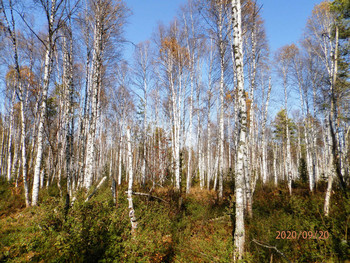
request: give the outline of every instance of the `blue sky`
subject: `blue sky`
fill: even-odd
[[[313,7],[323,1],[320,0],[261,0],[257,2],[262,5],[261,15],[265,22],[265,26],[270,46],[272,52],[284,45],[298,42],[302,35],[308,18],[311,14]]]
[[[260,12],[261,16],[265,22],[265,26],[267,37],[270,47],[271,57],[277,49],[287,44],[296,43],[300,40],[308,18],[311,14],[312,10],[316,4],[323,2],[320,0],[257,0],[258,4],[262,7]],[[126,39],[136,44],[144,40],[150,39],[159,22],[166,24],[172,20],[176,16],[179,11],[179,7],[187,2],[187,0],[126,0],[126,3],[133,13],[129,18],[127,27],[125,29],[125,35]],[[273,78],[273,87],[270,107],[270,111],[277,112],[283,105],[283,91],[277,79]],[[289,102],[290,113],[299,107],[297,94],[290,94]],[[130,44],[125,50],[125,54],[124,58],[128,60],[132,57],[133,48]]]
[[[297,42],[300,38],[307,19],[310,15],[314,5],[320,3],[322,0],[258,0],[258,4],[263,6],[261,10],[261,15],[265,21],[265,25],[270,46],[272,52],[282,46],[293,42]],[[128,24],[125,30],[126,32],[125,37],[136,44],[150,38],[159,21],[166,24],[172,20],[177,14],[179,7],[187,2],[186,0],[126,0],[126,3],[133,13],[128,20]]]
[[[126,0],[125,2],[133,14],[129,17],[125,35],[127,40],[134,42],[136,44],[140,42],[148,39],[151,37],[152,33],[156,27],[158,22],[162,22],[165,24],[173,19],[176,15],[178,11],[180,6],[187,2],[186,0]]]
[[[270,56],[273,57],[275,51],[282,46],[294,43],[298,43],[302,36],[307,20],[311,15],[314,6],[323,1],[320,0],[258,0],[258,4],[262,5],[261,15],[265,22],[265,27],[270,49]],[[272,85],[271,102],[269,107],[270,117],[274,118],[273,116],[284,106],[284,90],[278,78],[272,76]],[[300,110],[299,99],[299,94],[293,90],[293,92],[289,92],[288,104],[289,110],[288,110],[290,117],[295,110]]]
[[[298,42],[303,32],[307,19],[311,14],[314,5],[320,3],[322,0],[258,0],[258,4],[262,6],[261,15],[265,22],[265,26],[267,34],[267,38],[270,44],[271,54],[277,49],[284,45]],[[166,24],[170,22],[177,14],[181,5],[185,4],[188,0],[125,0],[126,4],[131,9],[132,14],[128,19],[128,23],[125,29],[125,38],[130,41],[136,44],[144,40],[150,39],[159,22]],[[132,45],[125,45],[125,51],[124,58],[130,61],[131,56],[134,49]],[[282,106],[277,103],[276,107]]]

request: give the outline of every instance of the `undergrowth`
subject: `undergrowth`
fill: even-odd
[[[67,206],[64,192],[60,197],[60,192],[55,184],[41,191],[39,207],[25,208],[22,191],[16,191],[14,186],[0,180],[0,262],[232,262],[233,246],[232,234],[233,228],[232,224],[234,201],[230,186],[226,186],[224,202],[218,202],[216,192],[193,188],[191,194],[187,195],[175,192],[172,188],[160,188],[153,191],[151,195],[161,197],[162,200],[146,196],[134,196],[134,206],[139,228],[131,234],[127,200],[125,194],[126,186],[122,186],[119,190],[117,206],[112,200],[108,181],[87,203],[85,200],[87,193],[79,192],[73,205]],[[292,262],[343,262],[349,259],[350,251],[349,243],[350,205],[338,191],[333,193],[330,217],[323,216],[324,187],[319,187],[315,193],[310,194],[305,185],[301,184],[294,189],[294,194],[290,196],[286,187],[263,186],[258,185],[254,195],[253,218],[246,218],[246,254],[243,262],[285,262],[285,257]],[[328,231],[329,239],[276,239],[278,231]],[[254,240],[266,246],[261,246]]]

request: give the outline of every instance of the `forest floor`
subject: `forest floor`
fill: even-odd
[[[87,193],[79,192],[73,206],[66,206],[66,197],[61,197],[57,185],[41,190],[40,206],[25,208],[22,191],[4,181],[0,181],[0,262],[232,262],[233,242],[232,238],[234,211],[234,197],[229,184],[225,186],[224,200],[219,203],[216,192],[204,190],[194,187],[189,195],[178,193],[167,187],[155,189],[151,194],[158,198],[134,195],[134,206],[138,224],[137,230],[131,235],[126,195],[126,186],[120,187],[116,206],[110,192],[110,182],[106,182],[88,202],[84,202]],[[310,195],[306,184],[296,183],[291,197],[286,186],[275,187],[258,185],[254,194],[253,218],[246,218],[246,253],[244,262],[350,262],[349,228],[350,224],[350,204],[336,188],[332,195],[330,216],[326,218],[323,214],[325,183],[319,184],[315,192]],[[146,189],[138,188],[137,192],[147,193]]]

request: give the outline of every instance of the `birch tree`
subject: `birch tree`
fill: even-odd
[[[121,28],[127,15],[127,9],[122,1],[104,0],[99,0],[97,1],[92,1],[90,5],[94,14],[93,18],[94,32],[92,55],[91,81],[89,83],[89,91],[91,98],[91,113],[89,123],[89,131],[87,137],[87,145],[86,147],[87,151],[85,169],[84,187],[89,189],[93,182],[93,171],[95,155],[94,140],[95,140],[98,116],[100,116],[99,107],[99,97],[102,87],[102,79],[103,69],[104,53],[106,46],[112,38],[117,40],[121,33]]]
[[[294,177],[293,175],[292,168],[291,147],[290,132],[288,122],[288,80],[289,66],[291,62],[293,45],[288,45],[279,49],[276,54],[276,61],[278,61],[278,70],[281,76],[284,90],[284,103],[286,130],[286,160],[285,162],[287,177],[289,193],[292,194],[292,181]]]
[[[212,78],[213,70],[213,42],[211,39],[210,43],[209,50],[209,65],[208,80],[207,101],[207,169],[207,187],[208,191],[210,188],[210,184],[212,177],[212,156],[211,129],[211,111],[213,102],[213,94],[214,90]]]
[[[195,9],[196,5],[192,0],[182,9],[184,39],[185,37],[185,44],[188,56],[189,86],[190,84],[189,107],[189,115],[188,142],[188,155],[187,170],[186,189],[186,193],[189,193],[191,185],[193,170],[194,159],[192,156],[192,149],[194,148],[193,133],[193,120],[195,112],[194,98],[195,86],[197,91],[197,117],[198,123],[197,134],[197,138],[200,138],[201,128],[200,130],[199,103],[199,89],[200,85],[199,80],[201,73],[199,68],[201,59],[203,42],[202,37],[203,32],[200,27],[200,22]],[[203,149],[198,145],[198,157],[199,159],[198,168],[200,180],[200,187],[202,188],[204,183],[201,159],[203,157],[201,153]]]
[[[137,45],[134,57],[135,58],[134,73],[134,81],[136,85],[142,92],[142,97],[140,97],[143,111],[143,130],[142,134],[143,140],[143,152],[141,174],[142,172],[141,179],[142,185],[145,185],[146,181],[147,151],[147,142],[148,120],[148,96],[151,91],[151,87],[152,69],[151,51],[150,46],[150,42],[144,42]]]
[[[310,142],[309,143],[310,138],[308,128],[309,130],[309,123],[308,121],[309,117],[308,96],[306,86],[309,83],[305,75],[305,69],[302,57],[298,48],[293,44],[290,46],[291,64],[292,74],[294,77],[299,89],[299,93],[301,110],[303,122],[304,138],[305,142],[306,154],[306,158],[305,156],[306,162],[307,170],[309,178],[309,187],[311,192],[313,191],[315,184],[315,175],[312,170],[312,166]]]
[[[235,176],[235,197],[236,201],[235,208],[235,217],[234,244],[235,248],[234,253],[234,261],[238,260],[242,258],[244,251],[245,238],[244,219],[244,205],[243,201],[244,181],[244,155],[246,155],[245,147],[246,147],[247,122],[246,101],[244,87],[243,62],[242,22],[241,17],[241,4],[239,0],[231,0],[232,10],[233,43],[233,49],[235,61],[236,75],[236,85],[238,93],[238,123],[239,127],[238,132],[237,151],[236,170],[237,172]]]
[[[67,177],[67,193],[72,197],[74,188],[72,183],[75,181],[74,174],[74,147],[73,149],[74,143],[74,95],[73,72],[73,40],[72,35],[71,26],[67,25],[64,29],[63,48],[63,77],[64,93],[66,104],[67,102],[65,116],[66,114],[65,123],[65,129],[66,133],[65,144],[65,162]]]
[[[132,156],[133,156],[132,152],[131,143],[130,126],[127,126],[127,133],[126,131],[127,137],[127,142],[128,162],[128,200],[129,216],[131,224],[131,232],[134,233],[134,232],[137,227],[137,223],[134,210],[132,194],[133,180],[133,174],[132,161],[133,163]]]
[[[271,82],[271,78],[270,77],[268,87],[267,96],[264,107],[263,111],[262,130],[262,173],[263,183],[265,184],[267,180],[267,172],[268,174],[267,167],[267,155],[266,150],[267,152],[266,139],[266,125],[268,110],[268,108],[270,97],[272,86]]]
[[[330,137],[330,147],[332,155],[332,166],[334,170],[328,170],[328,185],[326,193],[324,211],[325,215],[329,215],[329,201],[332,189],[333,177],[335,173],[340,183],[341,188],[345,196],[347,196],[346,190],[346,186],[344,181],[342,157],[343,153],[339,138],[340,138],[339,115],[339,89],[337,85],[339,50],[339,25],[330,9],[330,3],[325,1],[314,7],[312,14],[307,23],[306,30],[308,34],[308,37],[305,41],[312,52],[315,55],[321,60],[327,74],[326,94],[325,101],[329,106],[325,114],[328,128]]]
[[[187,173],[186,184],[186,193],[189,193],[190,191],[192,176],[192,151],[193,143],[192,139],[193,127],[193,102],[194,98],[195,72],[195,47],[196,41],[194,38],[194,30],[192,10],[190,10],[190,18],[189,25],[184,13],[183,15],[185,36],[186,38],[186,44],[187,52],[189,56],[190,92],[190,96],[189,101],[190,105],[189,112],[189,122],[188,141],[189,141],[188,148],[189,146],[188,153]],[[192,9],[191,2],[188,8]]]
[[[40,119],[38,127],[37,144],[37,151],[35,165],[34,170],[34,174],[32,196],[32,205],[37,205],[39,192],[41,167],[43,152],[44,129],[44,125],[47,102],[48,91],[50,82],[50,78],[52,70],[53,51],[55,43],[55,35],[60,26],[57,22],[57,18],[61,17],[61,10],[60,6],[63,4],[64,0],[53,0],[49,1],[39,1],[40,5],[45,13],[47,17],[48,29],[48,33],[46,41],[42,41],[45,49],[44,75],[43,79],[42,94],[42,101],[40,107],[39,114],[39,119]]]
[[[160,63],[164,73],[163,82],[165,87],[168,87],[169,97],[169,105],[171,117],[171,126],[172,150],[173,166],[175,181],[175,189],[180,190],[181,177],[180,176],[180,142],[181,124],[183,101],[183,93],[185,88],[183,83],[184,73],[184,69],[188,62],[188,54],[186,50],[179,42],[179,30],[176,20],[171,26],[167,36],[164,31],[160,30]]]
[[[219,71],[219,77],[218,98],[219,104],[218,127],[219,127],[218,144],[219,150],[218,155],[219,159],[218,170],[219,187],[218,194],[220,200],[222,200],[223,194],[224,163],[224,143],[225,139],[224,130],[224,111],[225,83],[225,72],[227,68],[228,59],[227,58],[227,45],[229,41],[229,35],[231,31],[229,20],[230,20],[229,11],[230,13],[229,1],[223,0],[219,0],[215,1],[203,1],[199,7],[202,15],[207,24],[209,37],[212,38],[215,44],[219,61],[218,65]]]

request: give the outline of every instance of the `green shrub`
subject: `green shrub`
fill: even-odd
[[[134,206],[138,224],[136,231],[132,235],[125,184],[119,188],[118,203],[117,208],[112,199],[108,182],[86,203],[87,192],[78,191],[73,207],[66,207],[65,192],[54,185],[40,191],[40,206],[23,209],[24,200],[15,198],[15,192],[7,182],[0,180],[0,214],[0,262],[177,262],[232,262],[233,240],[232,236],[234,212],[234,196],[226,184],[224,202],[219,202],[215,192],[193,188],[188,196],[171,188],[158,188],[151,194],[161,197],[163,201],[145,196],[134,196]],[[283,256],[275,250],[281,251],[291,262],[342,262],[349,258],[350,253],[348,233],[350,218],[350,202],[344,199],[338,190],[332,195],[330,217],[323,217],[324,187],[318,187],[316,193],[308,194],[307,185],[299,184],[291,197],[285,184],[276,189],[273,185],[262,186],[258,184],[254,195],[253,218],[246,220],[246,253],[243,262],[269,262],[273,257],[273,262],[284,262]],[[276,239],[278,231],[328,231],[329,239]],[[277,249],[262,247],[251,241],[256,240]]]

